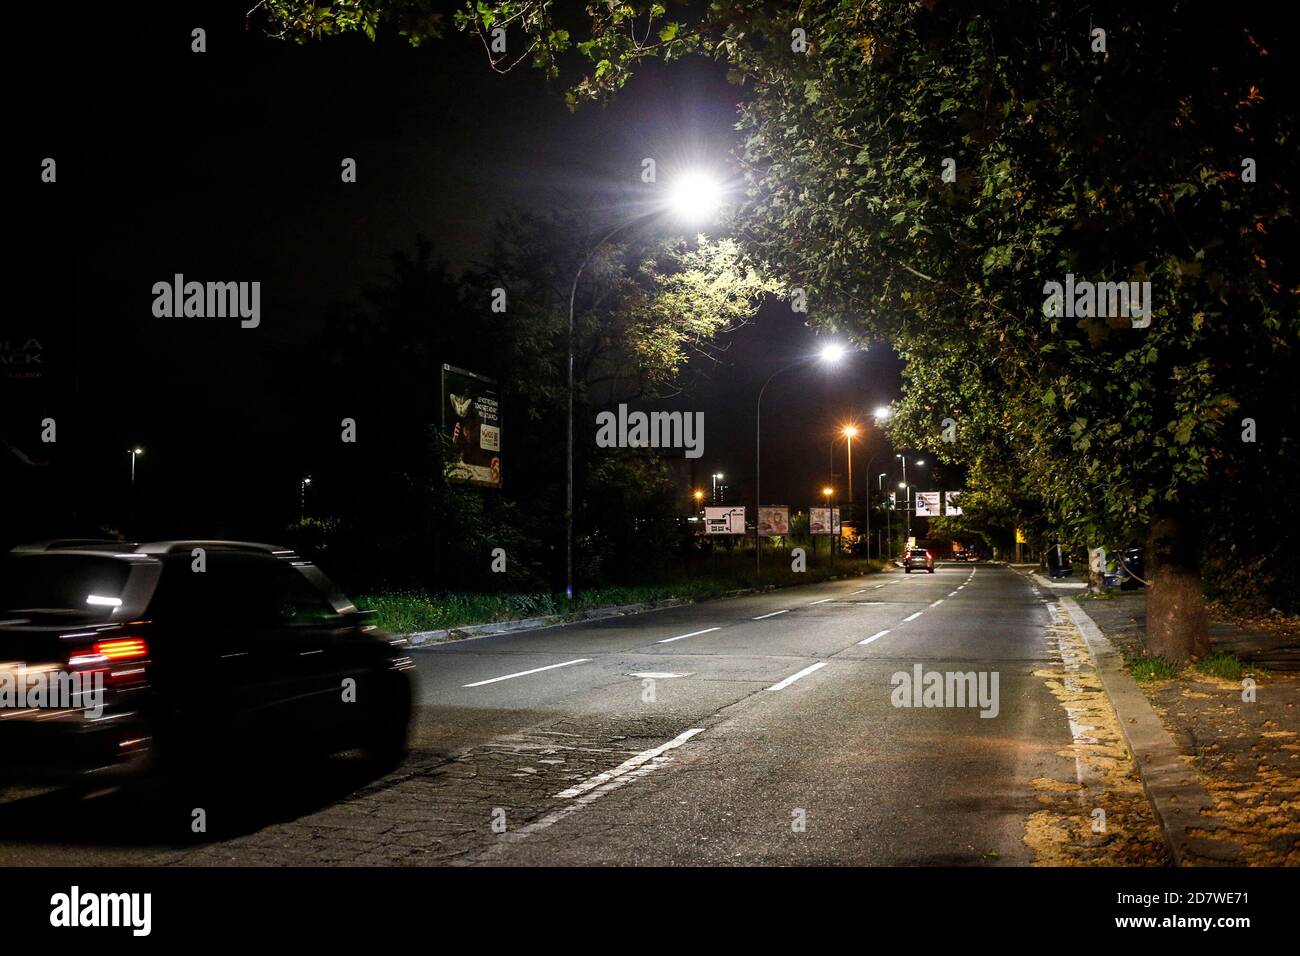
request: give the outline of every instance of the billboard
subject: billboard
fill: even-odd
[[[917,517],[939,517],[941,492],[916,492],[914,497],[915,505],[915,513]]]
[[[789,533],[788,506],[758,507],[757,527],[759,536],[768,536],[785,535]]]
[[[453,457],[448,468],[448,477],[453,480],[483,487],[500,488],[502,483],[501,468],[501,418],[495,382],[481,375],[444,364],[442,368],[441,399],[441,425],[451,440]]]
[[[746,527],[746,510],[742,507],[705,507],[705,535],[741,535],[745,533]]]
[[[816,507],[809,507],[809,534],[841,534],[841,526],[840,509],[836,508]]]
[[[961,496],[961,492],[945,492],[945,514],[949,516],[961,515],[962,511],[960,503]]]

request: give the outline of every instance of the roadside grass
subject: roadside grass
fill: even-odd
[[[1239,680],[1243,672],[1242,662],[1236,655],[1224,652],[1212,654],[1195,662],[1194,666],[1196,670],[1206,675],[1229,681]]]
[[[1138,683],[1148,683],[1176,678],[1180,673],[1180,669],[1163,657],[1133,657],[1126,660],[1126,665],[1130,673]]]
[[[880,572],[886,564],[880,560],[850,559],[810,567],[804,572],[792,572],[786,563],[773,561],[777,568],[764,570],[761,579],[751,570],[693,576],[657,584],[598,587],[580,590],[572,602],[559,593],[452,593],[438,594],[414,591],[396,591],[359,595],[355,603],[359,608],[376,611],[376,625],[395,634],[437,630],[545,616],[576,616],[597,608],[675,599],[698,601],[749,588],[817,583],[835,576]]]

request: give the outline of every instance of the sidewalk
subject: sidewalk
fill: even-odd
[[[1175,837],[1184,841],[1187,863],[1225,863],[1256,866],[1300,865],[1300,640],[1293,631],[1249,629],[1221,621],[1211,624],[1212,654],[1232,654],[1242,661],[1240,675],[1232,674],[1231,663],[1215,677],[1191,666],[1174,677],[1144,681],[1138,686],[1174,742],[1179,758],[1191,767],[1209,795],[1211,806],[1200,814],[1206,825]],[[1098,600],[1076,594],[1077,603],[1126,661],[1142,657],[1145,628],[1145,592],[1137,590]]]

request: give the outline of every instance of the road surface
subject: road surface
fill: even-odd
[[[272,780],[232,781],[234,792],[203,808],[206,832],[194,835],[192,820],[159,819],[146,795],[124,789],[79,797],[63,791],[9,791],[0,801],[0,864],[518,864],[1029,864],[1044,843],[1106,797],[1079,749],[1098,749],[1061,687],[1078,681],[1052,600],[1019,573],[999,566],[954,564],[930,574],[879,574],[529,632],[472,639],[415,650],[422,695],[411,758],[398,772],[366,781],[355,761],[343,757]],[[897,685],[920,674],[970,674],[986,700],[957,700],[958,679],[930,701]],[[1140,800],[1117,805],[1139,815]]]

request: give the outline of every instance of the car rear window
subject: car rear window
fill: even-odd
[[[108,620],[121,601],[131,569],[125,561],[106,556],[58,553],[7,555],[0,560],[0,616],[6,619],[65,619],[91,622]]]

